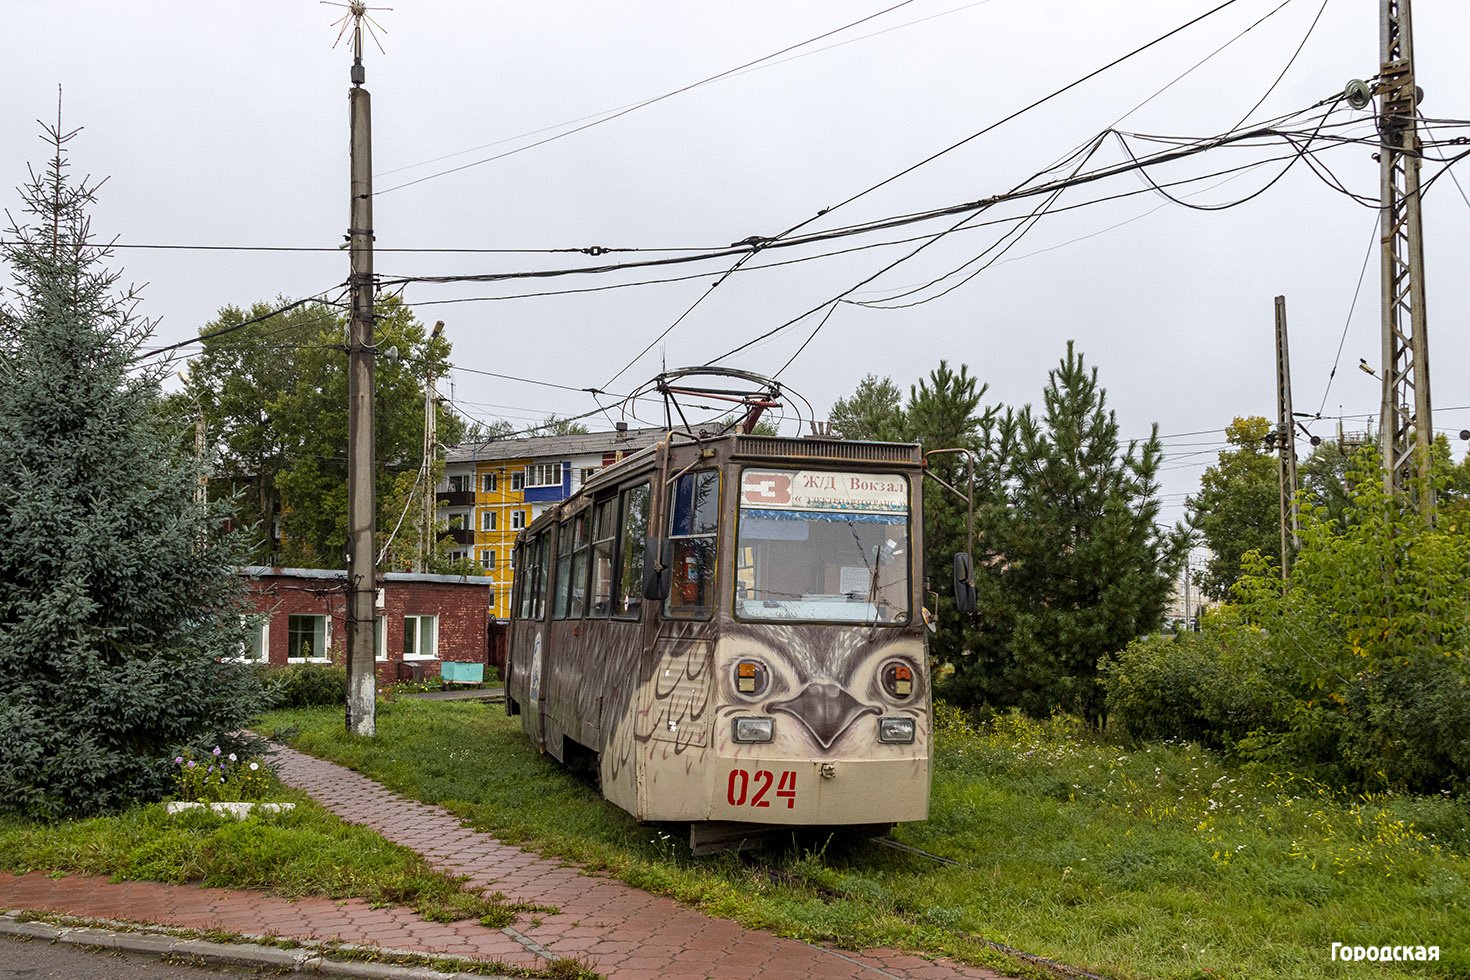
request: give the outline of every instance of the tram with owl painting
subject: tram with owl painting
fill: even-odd
[[[505,705],[537,746],[568,765],[594,768],[604,797],[642,821],[689,823],[695,852],[729,846],[765,831],[790,827],[879,828],[927,818],[932,754],[932,716],[923,604],[922,522],[923,454],[918,445],[736,434],[706,438],[672,430],[659,444],[594,474],[570,498],[539,516],[518,538]]]

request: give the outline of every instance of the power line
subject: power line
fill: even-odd
[[[133,362],[176,350],[229,334],[280,315],[309,304],[326,302],[324,298],[327,290],[313,296],[291,302],[268,312],[216,330],[201,334],[194,338],[165,346],[140,352],[129,359]]]
[[[1320,418],[1334,380],[1350,325],[1371,258],[1378,245],[1378,232],[1381,221],[1381,214],[1375,218],[1369,241],[1368,246],[1345,321],[1339,344],[1319,408],[1316,415]]]
[[[643,108],[666,100],[693,89],[716,81],[815,42],[842,32],[908,5],[915,0],[900,0],[900,2],[862,18],[741,65],[721,72],[655,97],[641,101],[623,109],[563,132],[505,152],[398,184],[376,192],[377,196],[488,163],[553,142],[622,117]]]

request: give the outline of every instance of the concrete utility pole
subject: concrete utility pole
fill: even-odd
[[[1381,0],[1381,70],[1378,84],[1381,182],[1381,246],[1383,380],[1380,433],[1385,472],[1385,489],[1391,494],[1405,494],[1417,486],[1415,503],[1423,514],[1433,509],[1430,454],[1432,423],[1425,301],[1420,192],[1420,145],[1415,112],[1420,97],[1414,81],[1410,0]]]
[[[435,544],[434,528],[437,511],[433,470],[437,449],[437,394],[431,361],[426,371],[423,468],[424,474],[422,526],[420,530],[418,571],[427,573]],[[445,324],[442,320],[436,322],[430,336],[430,343],[441,335]]]
[[[1287,335],[1286,301],[1284,296],[1276,296],[1275,301],[1276,368],[1278,395],[1278,419],[1276,433],[1277,448],[1279,456],[1281,571],[1283,581],[1287,580],[1291,557],[1300,545],[1296,498],[1297,488],[1297,461],[1295,447],[1295,418],[1293,412],[1290,383],[1290,366]]]
[[[375,427],[373,227],[372,208],[370,101],[362,60],[362,19],[366,10],[359,1],[349,7],[353,23],[354,62],[351,69],[350,110],[351,150],[349,243],[351,302],[348,351],[349,377],[347,613],[347,659],[348,681],[346,724],[349,733],[365,736],[375,735],[375,618],[376,570]]]

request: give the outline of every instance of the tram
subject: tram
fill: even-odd
[[[894,823],[927,819],[932,755],[932,712],[923,602],[922,521],[923,453],[918,445],[731,433],[706,439],[671,430],[660,443],[594,474],[570,498],[539,516],[518,538],[505,705],[537,747],[569,765],[594,768],[604,797],[641,821],[690,823],[690,844],[696,853],[733,846],[775,829],[810,827],[887,831]]]

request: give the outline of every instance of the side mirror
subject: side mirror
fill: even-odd
[[[650,537],[645,540],[642,595],[646,600],[664,601],[670,595],[672,576],[672,542]]]
[[[976,591],[973,581],[973,562],[970,554],[962,552],[955,555],[953,564],[954,594],[958,612],[965,615],[974,614],[977,608]]]

